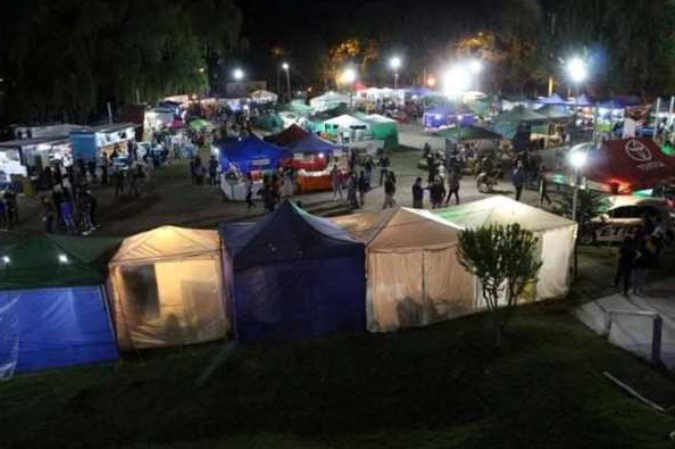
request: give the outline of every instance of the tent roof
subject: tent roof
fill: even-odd
[[[257,90],[250,93],[249,96],[253,98],[277,98],[277,94],[274,93],[269,91],[263,90]]]
[[[325,121],[324,123],[328,125],[335,125],[343,127],[364,126],[368,126],[368,123],[353,116],[346,114],[345,114],[335,117]]]
[[[551,96],[547,97],[539,97],[537,101],[538,103],[552,105],[563,105],[567,104],[567,101],[562,98],[561,96],[554,92]]]
[[[571,98],[568,102],[568,104],[573,106],[588,107],[593,105],[594,104],[585,93],[582,93],[577,99],[571,100]]]
[[[281,132],[277,134],[271,135],[264,138],[264,140],[272,143],[279,146],[287,146],[292,144],[301,140],[309,135],[309,133],[297,125],[293,124]]]
[[[286,149],[265,141],[252,134],[243,139],[226,139],[223,143],[221,149],[221,154],[223,154],[231,161],[238,161],[269,156],[270,154],[279,155],[282,157],[287,157],[291,155]]]
[[[376,235],[380,228],[380,223],[389,219],[394,209],[388,209],[381,212],[376,212],[353,214],[330,218],[331,222],[348,232],[353,238],[367,244]]]
[[[321,138],[314,134],[309,134],[300,140],[292,144],[287,148],[294,153],[316,153],[333,151],[337,146],[332,143]]]
[[[110,263],[112,265],[118,265],[128,263],[138,263],[170,258],[194,257],[211,252],[218,252],[220,248],[220,241],[216,231],[191,229],[172,226],[162,226],[152,230],[131,236],[125,239]]]
[[[650,188],[663,181],[675,179],[675,158],[663,153],[657,144],[650,139],[640,138],[633,139],[613,140],[603,142],[600,148],[594,149],[588,152],[588,160],[583,174],[590,180],[606,184],[615,183],[619,185],[620,191]]]
[[[273,213],[268,215],[260,222],[253,224],[239,223],[221,225],[220,230],[228,253],[234,260],[235,270],[285,261],[359,256],[363,250],[362,244],[354,239],[345,231],[328,220],[311,215],[299,208],[287,199]]]
[[[547,120],[545,117],[521,105],[515,107],[510,111],[505,112],[497,116],[494,120],[496,122],[543,122]]]
[[[312,108],[301,101],[297,100],[294,100],[289,103],[279,106],[278,109],[280,111],[287,111],[295,113],[301,115],[308,115],[312,112]]]
[[[432,108],[426,110],[424,114],[427,115],[439,115],[443,116],[456,115],[470,115],[474,113],[464,104],[450,103],[445,103]]]
[[[500,134],[482,127],[470,125],[460,128],[462,129],[458,131],[456,127],[446,129],[433,133],[433,135],[453,140],[465,141],[478,140],[495,140],[503,138]]]
[[[107,274],[106,267],[107,259],[120,243],[120,238],[78,237],[47,235],[42,235],[16,244],[0,248],[0,255],[9,259],[9,263],[0,262],[0,285],[2,289],[23,289],[85,285],[96,285],[104,282]]]
[[[377,114],[371,114],[363,117],[364,120],[367,121],[378,124],[391,123],[397,124],[397,121],[387,117]]]
[[[485,199],[449,208],[433,211],[434,215],[461,228],[475,228],[491,224],[504,224],[519,223],[523,228],[534,232],[575,225],[575,222],[559,216],[525,204],[503,196],[494,196]]]
[[[333,91],[329,91],[321,95],[313,98],[309,101],[325,102],[329,101],[334,102],[338,101],[339,102],[345,102],[345,103],[349,102],[349,97],[346,96]]]
[[[571,114],[566,110],[564,106],[549,104],[547,104],[534,111],[538,114],[550,119],[556,120],[557,119],[567,119],[571,117]]]

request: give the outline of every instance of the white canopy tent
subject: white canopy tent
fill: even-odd
[[[274,103],[278,100],[278,95],[272,92],[264,90],[257,90],[250,93],[249,96],[253,102],[258,103]]]
[[[350,104],[350,98],[346,96],[333,91],[329,91],[324,94],[310,99],[310,107],[319,112],[337,107],[341,104]]]
[[[224,338],[228,330],[222,281],[221,246],[217,231],[198,230],[165,226],[126,238],[110,264],[110,272],[108,286],[112,312],[120,349],[128,349],[173,346],[209,341]]]

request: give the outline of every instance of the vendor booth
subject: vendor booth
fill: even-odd
[[[459,124],[466,126],[475,123],[476,119],[475,115],[466,105],[458,103],[447,103],[425,110],[423,117],[423,124],[426,129],[437,129]]]
[[[330,135],[338,138],[338,141],[347,142],[351,142],[364,140],[368,140],[372,137],[369,123],[365,121],[348,114],[344,114],[330,119],[324,122],[325,132]]]
[[[309,133],[296,124],[294,124],[277,134],[272,135],[264,137],[264,140],[271,143],[275,145],[284,147],[292,144],[308,136]]]
[[[523,125],[533,126],[534,125],[545,125],[548,120],[545,116],[539,114],[535,111],[521,105],[514,108],[497,116],[493,120],[493,130],[505,138],[510,140],[514,138],[518,132],[519,127]]]
[[[316,191],[326,191],[332,189],[331,178],[331,172],[333,165],[337,165],[344,180],[349,174],[349,161],[346,153],[340,147],[313,134],[309,135],[288,147],[293,155],[292,165],[297,171],[297,184],[300,192],[304,193]]]
[[[0,379],[18,373],[115,360],[119,357],[103,286],[106,276],[106,266],[107,258],[119,244],[119,239],[44,235],[7,247],[0,247]]]
[[[385,149],[391,149],[398,146],[399,140],[398,121],[376,114],[372,114],[358,118],[361,118],[370,125],[370,129],[374,140],[383,140],[385,143]]]
[[[178,346],[210,341],[224,338],[228,330],[228,322],[226,317],[220,256],[220,240],[216,231],[188,229],[169,226],[163,226],[152,230],[126,238],[110,263],[109,287],[111,308],[120,349],[124,350],[145,348]]]
[[[221,188],[228,199],[238,201],[244,201],[246,197],[246,187],[244,176],[250,172],[254,182],[253,192],[257,192],[262,185],[262,180],[264,172],[275,172],[284,159],[292,158],[292,153],[286,149],[264,141],[253,134],[243,139],[231,139],[224,142],[220,145],[219,157],[221,168]]]
[[[264,90],[255,90],[249,94],[249,97],[253,103],[264,104],[274,103],[278,100],[278,95],[272,92]]]
[[[121,157],[126,157],[129,153],[131,143],[135,140],[135,129],[137,125],[130,123],[122,123],[118,124],[104,125],[94,127],[90,127],[77,131],[72,132],[70,135],[74,160],[81,158],[85,160],[98,159],[104,154],[109,157],[114,151]]]
[[[343,104],[350,105],[350,98],[346,96],[333,91],[329,91],[324,94],[320,96],[315,97],[310,100],[309,104],[312,109],[319,112],[331,109]]]
[[[255,224],[221,224],[221,234],[225,244],[224,263],[230,302],[228,307],[231,312],[236,341],[261,340],[274,340],[313,337],[339,332],[362,331],[365,327],[365,303],[364,246],[327,220],[312,216],[286,200],[276,211]]]
[[[433,133],[434,136],[446,139],[446,149],[449,147],[447,143],[454,144],[460,143],[473,146],[476,150],[495,150],[500,149],[501,135],[485,128],[477,126],[471,125],[470,126],[449,128]]]
[[[61,165],[68,166],[72,164],[72,153],[70,140],[68,136],[52,136],[50,137],[39,137],[28,139],[0,142],[0,171],[4,173],[8,176],[13,175],[25,176],[38,174],[46,167],[50,166],[58,161]]]

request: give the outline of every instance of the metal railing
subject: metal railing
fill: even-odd
[[[604,335],[609,338],[614,317],[618,315],[643,317],[652,319],[651,363],[656,364],[662,363],[661,362],[662,332],[663,320],[661,316],[655,312],[647,311],[624,310],[612,309],[606,312],[605,316]]]

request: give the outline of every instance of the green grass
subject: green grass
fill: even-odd
[[[226,348],[221,344],[191,348],[111,366],[85,367],[17,377],[0,385],[0,402],[3,408],[0,430],[0,448],[10,447],[259,448],[275,447],[286,448],[512,448],[658,448],[669,444],[667,434],[675,428],[675,417],[659,413],[624,395],[601,375],[606,370],[664,406],[675,404],[675,385],[668,374],[653,369],[586,330],[566,313],[540,306],[520,310],[507,331],[504,350],[493,351],[482,314],[434,326],[392,334],[356,334],[317,340]]]

